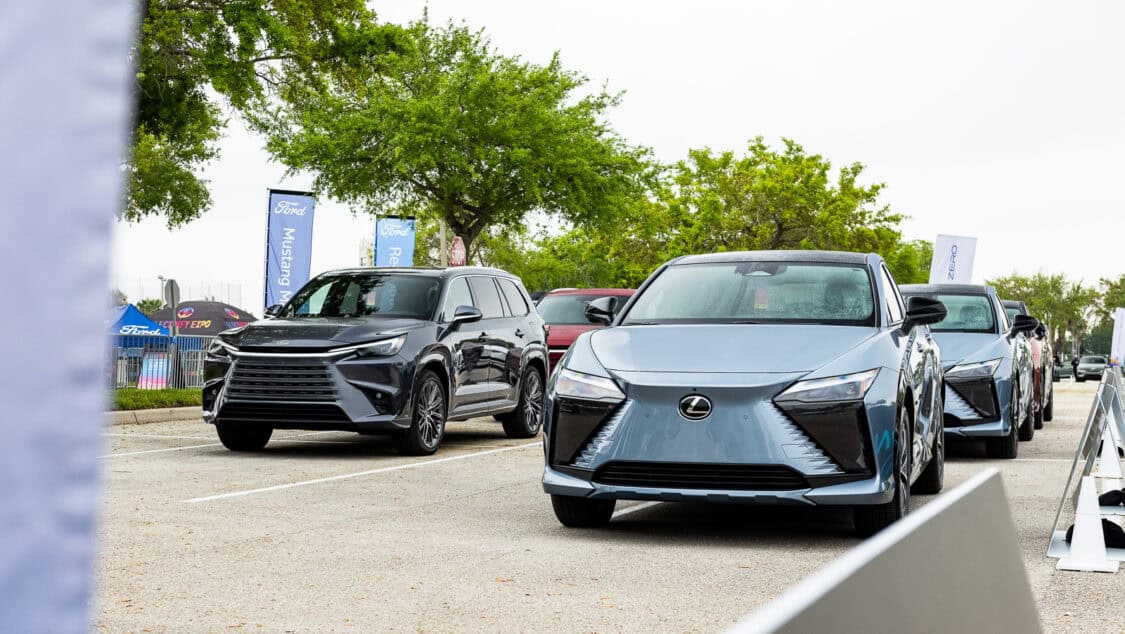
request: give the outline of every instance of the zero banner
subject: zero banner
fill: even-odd
[[[935,243],[931,265],[929,283],[933,284],[950,283],[959,283],[966,284],[971,283],[973,267],[977,238],[939,234]]]
[[[1117,307],[1114,311],[1114,324],[1112,333],[1111,350],[1111,363],[1118,366],[1125,364],[1125,337],[1125,308]]]
[[[269,194],[269,210],[267,230],[267,250],[265,270],[265,307],[285,303],[310,278],[313,221],[315,200],[310,193],[270,189]]]
[[[413,256],[415,245],[415,219],[409,218],[389,217],[377,219],[376,226],[375,251],[375,266],[399,266],[406,267],[413,266]]]

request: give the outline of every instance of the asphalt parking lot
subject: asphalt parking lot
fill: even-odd
[[[850,518],[845,512],[622,502],[609,530],[567,530],[557,523],[539,483],[543,455],[539,441],[510,441],[491,419],[450,424],[444,447],[432,458],[399,457],[387,439],[342,433],[278,432],[262,454],[234,454],[221,447],[211,428],[200,421],[107,427],[95,628],[105,631],[449,631],[453,630],[558,631],[719,631],[859,542],[849,534]],[[1043,625],[1050,631],[1119,630],[1125,575],[1058,573],[1044,552],[1056,508],[1097,383],[1057,383],[1056,416],[1012,461],[987,460],[978,445],[952,445],[947,459],[946,488],[991,465],[1001,468]],[[903,571],[905,583],[926,571]],[[915,496],[915,508],[929,498]]]

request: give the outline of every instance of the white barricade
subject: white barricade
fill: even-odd
[[[1125,516],[1125,506],[1102,506],[1098,500],[1101,494],[1122,489],[1124,480],[1119,449],[1121,439],[1125,438],[1125,410],[1122,406],[1123,385],[1120,374],[1113,368],[1104,373],[1093,402],[1055,518],[1048,548],[1048,556],[1059,559],[1056,569],[1091,572],[1117,572],[1125,558],[1125,548],[1108,547],[1104,537],[1103,520],[1120,526],[1121,516]],[[1072,535],[1067,539],[1068,530]]]
[[[934,500],[858,546],[734,626],[731,631],[741,633],[776,632],[794,633],[817,632],[849,633],[888,632],[1041,632],[1038,615],[1018,544],[1018,539],[998,470],[989,469]]]

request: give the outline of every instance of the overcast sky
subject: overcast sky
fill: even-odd
[[[900,2],[744,2],[571,0],[567,2],[430,0],[431,21],[459,20],[487,30],[499,51],[543,63],[558,49],[565,65],[625,93],[624,103],[611,114],[611,122],[630,142],[651,147],[659,160],[674,163],[694,147],[741,150],[749,139],[760,134],[775,145],[783,135],[840,165],[858,160],[867,166],[866,179],[887,183],[883,201],[911,218],[902,225],[906,237],[933,240],[938,233],[978,236],[975,280],[1011,273],[1059,272],[1091,282],[1125,272],[1125,254],[1120,253],[1125,159],[1125,2],[904,3]],[[134,300],[158,294],[158,274],[183,280],[186,300],[204,291],[229,295],[253,313],[261,314],[267,187],[307,188],[312,177],[283,178],[284,168],[269,161],[260,141],[233,119],[219,159],[206,170],[215,204],[200,221],[170,232],[160,220],[117,225],[113,281]],[[358,264],[361,239],[371,235],[374,221],[328,199],[317,205],[312,272]],[[384,21],[405,22],[420,16],[424,2],[386,1],[372,4]]]

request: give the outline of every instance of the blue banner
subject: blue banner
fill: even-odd
[[[312,235],[315,199],[309,194],[274,190],[269,191],[269,216],[268,220],[265,298],[265,307],[287,302],[296,291],[307,282],[310,276]]]
[[[411,218],[386,217],[377,220],[376,225],[375,250],[375,266],[397,266],[406,267],[413,266],[413,256],[415,244],[415,220]]]

